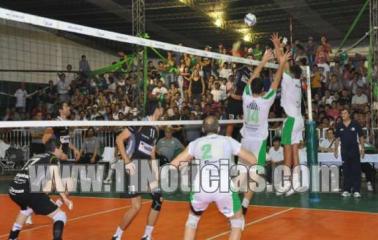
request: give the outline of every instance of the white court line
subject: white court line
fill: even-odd
[[[332,209],[321,208],[301,207],[280,206],[257,204],[259,205],[251,204],[253,205],[249,205],[249,207],[258,207],[267,208],[265,207],[274,208],[287,208],[289,207],[295,209],[301,210],[320,211],[332,212],[349,213],[361,214],[372,215],[378,215],[378,212],[371,212],[355,210]],[[118,197],[111,197],[83,196],[70,196],[70,198],[83,198],[104,199],[111,199],[118,200],[122,198]],[[164,199],[164,202],[183,203],[188,203],[188,200],[178,200]],[[0,193],[0,196],[8,196],[8,194]],[[145,199],[148,200],[150,199]]]
[[[283,214],[292,210],[296,208],[290,208],[272,214],[259,219],[253,221],[246,224],[245,227],[245,228],[249,226],[266,220],[282,214]],[[212,237],[205,239],[208,240],[212,240],[217,238],[228,234],[229,232],[230,234],[230,230],[228,230]]]
[[[70,218],[66,221],[69,222],[76,221],[81,219],[95,216],[108,213],[113,212],[120,210],[126,209],[131,207],[131,205],[127,206],[121,207],[102,211],[80,216],[74,218]],[[35,230],[50,226],[52,224],[44,224],[44,225],[33,227],[29,229],[22,230],[22,232],[32,231]],[[0,235],[0,238],[8,237],[8,234],[2,234],[4,235]],[[145,201],[141,204],[151,203],[151,201]]]

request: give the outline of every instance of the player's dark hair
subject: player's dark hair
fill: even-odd
[[[67,101],[60,101],[58,104],[58,111],[63,109],[64,104],[65,104],[69,105]]]
[[[302,74],[302,70],[300,66],[295,64],[295,65],[290,66],[290,72],[293,74],[294,78],[299,79],[300,79]]]
[[[206,117],[203,121],[203,127],[202,125],[203,131],[206,134],[214,133],[218,133],[220,128],[218,119],[214,116],[211,115],[211,116]]]
[[[252,93],[259,94],[261,94],[263,92],[264,88],[264,83],[262,78],[258,77],[259,78],[255,78],[252,82],[251,85]]]
[[[163,103],[161,102],[151,102],[148,107],[146,112],[147,116],[149,116],[153,115],[156,109],[161,108],[163,107]]]

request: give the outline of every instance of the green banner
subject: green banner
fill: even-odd
[[[91,73],[92,76],[99,75],[101,74],[115,72],[121,69],[126,62],[127,64],[127,68],[126,72],[129,72],[130,70],[130,66],[134,58],[133,54],[129,56],[125,56],[124,59],[120,60],[117,62],[111,65],[100,68],[93,71]]]

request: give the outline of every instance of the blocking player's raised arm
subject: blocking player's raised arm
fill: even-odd
[[[269,50],[266,50],[263,57],[261,62],[260,63],[255,69],[251,77],[248,81],[248,84],[251,84],[252,81],[260,76],[260,74],[265,65],[272,59],[274,58],[272,51],[273,50],[267,49]]]
[[[129,156],[127,156],[127,155],[124,143],[127,139],[129,139],[132,133],[126,128],[117,136],[116,141],[117,147],[121,156],[123,161],[127,164],[130,162]]]
[[[279,57],[279,60],[280,64],[278,69],[274,77],[274,80],[271,86],[271,89],[276,90],[277,90],[280,84],[284,70],[289,60],[292,56],[290,52],[288,50],[287,52],[283,54],[283,55]]]
[[[181,162],[187,162],[192,160],[193,158],[193,157],[189,152],[189,147],[186,147],[184,151],[179,154],[171,163],[173,166],[178,167],[179,167]]]

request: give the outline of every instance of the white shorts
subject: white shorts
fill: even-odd
[[[303,140],[304,120],[302,116],[294,117],[288,116],[285,120],[283,126],[281,138],[281,143],[284,145],[298,144]]]
[[[231,192],[223,193],[218,192],[212,193],[203,192],[193,193],[190,194],[190,201],[192,208],[196,211],[205,211],[211,202],[215,202],[219,211],[228,218],[232,217],[237,212],[241,209],[241,204],[240,199],[237,193],[229,191]]]
[[[256,158],[258,166],[259,165],[264,166],[266,162],[266,146],[267,142],[265,138],[265,140],[256,139],[252,138],[242,138],[241,143],[242,148],[252,153],[253,153]],[[245,162],[245,161],[241,159],[240,164],[250,165]]]

